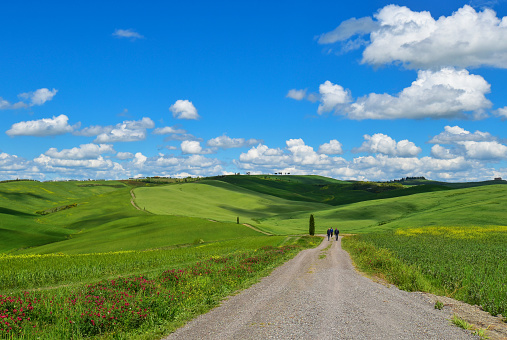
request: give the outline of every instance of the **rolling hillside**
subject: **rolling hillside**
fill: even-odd
[[[234,221],[238,215],[241,222],[251,223],[261,229],[277,234],[307,233],[309,214],[314,214],[316,219],[316,233],[324,233],[328,227],[337,227],[344,233],[359,233],[403,227],[430,225],[505,225],[505,213],[503,208],[507,203],[506,187],[502,185],[486,185],[461,189],[446,189],[381,199],[372,199],[350,204],[335,205],[316,203],[323,195],[311,196],[311,192],[307,190],[303,194],[315,198],[310,202],[301,203],[302,195],[291,201],[281,197],[290,193],[289,187],[308,185],[303,182],[286,182],[270,179],[266,180],[250,176],[226,176],[227,184],[223,179],[202,181],[198,183],[177,185],[153,188],[136,188],[137,201],[140,206],[148,205],[153,213],[200,217],[205,217],[225,221]],[[357,195],[355,199],[364,194],[364,190],[344,190],[350,195]],[[270,192],[274,195],[259,194],[259,191]],[[263,181],[260,187],[253,185],[258,181]],[[319,178],[310,178],[315,183]],[[387,192],[395,195],[395,190]],[[238,185],[229,184],[235,181]],[[249,186],[253,190],[245,190]],[[410,190],[401,188],[396,190]]]
[[[398,183],[385,185],[381,183],[345,182],[318,176],[221,176],[192,183],[178,183],[159,185],[155,183],[110,181],[96,182],[57,182],[45,183],[26,181],[0,183],[0,253],[83,253],[97,251],[137,250],[193,243],[197,239],[212,241],[260,234],[242,225],[250,224],[270,233],[282,235],[307,233],[309,215],[314,213],[317,233],[324,233],[328,227],[337,227],[344,233],[360,233],[397,228],[432,225],[448,226],[457,225],[462,226],[505,225],[506,187],[495,181],[467,184],[468,188],[458,189],[438,184],[403,186]],[[136,201],[141,210],[136,210],[130,203],[130,191],[135,186]],[[240,224],[235,223],[239,216]]]
[[[0,183],[0,252],[19,253],[42,253],[63,252],[69,254],[126,250],[138,250],[192,243],[197,239],[208,241],[221,240],[247,236],[262,235],[246,227],[230,223],[215,223],[201,219],[191,219],[187,217],[157,216],[135,209],[130,202],[130,194],[131,186],[116,181],[98,182],[21,182]]]

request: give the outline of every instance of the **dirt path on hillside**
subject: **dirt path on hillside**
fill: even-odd
[[[131,203],[137,210],[141,210],[135,203],[134,201],[136,197],[135,196],[134,191],[133,193],[133,189],[130,190],[131,198]]]
[[[272,234],[268,232],[263,231],[249,224],[245,223],[243,223],[243,225],[256,231],[266,235],[272,236],[274,234]]]
[[[341,249],[341,238],[337,241],[324,241],[316,248],[303,251],[255,285],[237,295],[233,296],[208,313],[198,317],[165,339],[368,339],[479,339],[470,333],[451,325],[449,321],[452,313],[448,310],[436,310],[433,303],[426,297],[420,294],[402,291],[393,286],[389,287],[375,282],[358,274],[352,265],[348,253]]]

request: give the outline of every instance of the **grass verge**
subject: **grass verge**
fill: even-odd
[[[507,227],[492,226],[490,227],[441,227],[407,228],[389,232],[365,234],[344,238],[342,245],[351,255],[358,268],[364,272],[377,275],[405,290],[412,291],[419,290],[447,296],[474,305],[479,305],[493,315],[506,314],[507,310]]]
[[[175,267],[169,266],[149,273],[124,276],[106,279],[87,284],[76,284],[53,289],[19,291],[0,295],[0,338],[49,339],[79,339],[86,338],[109,339],[153,339],[167,334],[197,315],[205,312],[217,305],[225,297],[254,283],[261,277],[269,274],[272,269],[291,258],[301,250],[316,245],[312,237],[301,237],[282,247],[267,246],[231,251],[227,248],[217,248],[198,260]],[[211,246],[211,245],[198,245],[194,251]]]

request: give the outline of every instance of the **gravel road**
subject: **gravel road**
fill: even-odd
[[[358,274],[352,265],[348,253],[341,249],[341,238],[337,241],[323,241],[317,248],[305,250],[253,286],[237,295],[233,296],[208,313],[200,316],[165,339],[365,339],[480,339],[449,323],[451,315],[449,311],[434,309],[434,305],[425,297],[416,293],[410,293],[374,282]]]

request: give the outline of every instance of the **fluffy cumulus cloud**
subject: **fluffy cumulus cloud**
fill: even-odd
[[[71,149],[64,149],[59,151],[55,148],[51,148],[45,152],[45,155],[56,159],[94,159],[105,153],[109,153],[113,154],[116,153],[112,145],[106,144],[101,144],[99,145],[91,143],[89,144],[83,144],[78,147],[75,147]]]
[[[453,151],[438,144],[432,146],[431,151],[431,156],[437,159],[451,159],[456,158],[456,156],[453,152]]]
[[[414,157],[418,155],[422,150],[421,148],[416,146],[414,143],[407,140],[402,140],[398,142],[388,136],[381,133],[378,133],[371,136],[369,135],[364,135],[365,140],[362,145],[358,148],[353,151],[358,152],[363,152],[375,154],[378,153],[390,156],[405,157]]]
[[[252,148],[245,153],[242,153],[239,158],[235,163],[239,168],[247,170],[264,171],[277,171],[282,170],[285,172],[290,172],[295,174],[299,171],[317,171],[325,169],[329,169],[343,164],[344,160],[338,157],[330,157],[327,155],[318,153],[310,146],[306,145],[302,139],[291,139],[286,141],[286,150],[278,148],[274,149],[262,144]]]
[[[163,155],[159,155],[154,157],[147,157],[137,152],[133,160],[123,165],[131,177],[135,177],[142,173],[153,175],[169,177],[206,176],[210,176],[224,173],[220,160],[196,154],[179,157]]]
[[[68,117],[65,115],[59,115],[61,116],[50,118],[46,118],[38,120],[28,121],[15,123],[11,127],[6,133],[10,136],[40,136],[38,137],[60,135],[72,132],[79,125],[72,126],[68,124]]]
[[[202,153],[203,150],[202,147],[198,141],[183,141],[181,144],[181,149],[184,154],[198,154]]]
[[[325,143],[319,146],[318,153],[323,154],[335,155],[344,153],[343,152],[342,148],[342,144],[339,141],[335,140],[330,140],[330,142],[329,143]]]
[[[108,159],[105,159],[101,156],[94,159],[76,159],[54,158],[45,154],[41,154],[40,156],[34,159],[34,162],[39,165],[42,169],[47,171],[56,170],[55,168],[60,168],[59,171],[65,172],[65,169],[70,168],[93,169],[102,171],[114,169],[117,164]]]
[[[400,63],[408,68],[423,69],[436,69],[442,67],[451,66],[463,68],[485,66],[507,68],[507,17],[498,18],[495,12],[488,8],[478,12],[470,6],[466,5],[450,15],[434,19],[430,13],[426,11],[419,12],[413,11],[404,6],[388,5],[378,11],[374,16],[375,20],[370,18],[350,19],[344,22],[334,31],[321,35],[319,42],[325,44],[333,43],[369,33],[369,41],[363,53],[363,62],[374,65],[383,65],[393,63]]]
[[[136,121],[125,121],[114,126],[96,126],[88,127],[76,132],[75,135],[92,136],[96,135],[95,143],[104,143],[126,142],[141,141],[145,139],[147,134],[146,130],[150,128],[154,128],[155,124],[149,117],[144,117],[140,120]]]
[[[46,102],[52,100],[58,91],[59,90],[54,89],[50,90],[46,88],[42,88],[31,92],[22,93],[17,96],[22,100],[15,103],[12,103],[0,97],[0,110],[28,108],[34,106],[38,106],[42,105]]]
[[[199,141],[191,140],[186,140],[181,143],[181,149],[183,154],[208,154],[213,153],[212,149],[203,149]]]
[[[431,150],[431,155],[436,158],[447,159],[454,157],[461,156],[471,160],[494,161],[505,159],[507,156],[507,147],[499,142],[496,137],[487,132],[476,131],[472,133],[458,126],[445,126],[444,131],[430,139],[429,143],[435,144]],[[441,146],[440,144],[447,145],[447,148]]]
[[[507,119],[507,105],[506,107],[500,108],[494,111],[495,115],[505,120]]]
[[[224,135],[208,140],[207,146],[214,148],[226,149],[233,148],[237,148],[246,147],[262,143],[262,140],[253,139],[235,138],[231,138],[226,135]]]
[[[460,142],[471,141],[479,142],[482,141],[491,141],[496,140],[494,136],[487,132],[476,131],[472,133],[458,126],[445,126],[444,131],[430,139],[429,143],[436,144],[455,144]]]
[[[30,106],[38,105],[42,105],[46,102],[52,100],[58,91],[58,90],[54,89],[50,90],[46,88],[42,88],[32,92],[24,93],[20,94],[19,97],[24,99],[28,101]]]
[[[335,111],[339,110],[341,108],[351,100],[350,93],[341,86],[333,83],[329,81],[327,81],[319,86],[320,102],[317,113],[321,114],[326,112]]]
[[[173,113],[173,117],[177,119],[179,119],[196,120],[200,118],[200,117],[197,110],[191,101],[187,100],[177,100],[174,104],[170,106],[169,110]]]
[[[353,103],[340,112],[351,119],[390,119],[407,118],[416,119],[429,118],[433,119],[450,118],[464,118],[469,111],[474,118],[482,118],[486,109],[490,107],[491,103],[485,96],[490,90],[490,85],[480,76],[471,74],[466,70],[456,70],[452,68],[445,68],[438,71],[419,71],[417,80],[413,82],[411,86],[396,95],[372,93],[358,99]]]
[[[464,147],[466,153],[466,157],[471,159],[486,160],[505,159],[507,156],[507,146],[506,146],[495,141],[489,142],[484,142],[466,141],[458,143]]]
[[[140,34],[132,29],[116,29],[114,33],[112,35],[118,38],[125,38],[129,39],[133,41],[138,39],[142,39],[145,37]]]

